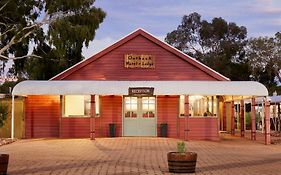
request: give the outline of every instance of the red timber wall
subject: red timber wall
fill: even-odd
[[[109,124],[111,123],[115,123],[116,125],[116,135],[117,137],[122,136],[122,96],[101,96],[100,99],[100,117],[96,118],[95,121],[95,125],[96,137],[108,137],[109,135]]]
[[[219,140],[218,127],[218,118],[214,117],[205,117],[199,118],[193,117],[195,118],[190,117],[188,120],[188,131],[189,129],[188,135],[188,139],[193,140],[215,140],[213,141]]]
[[[61,135],[60,136],[64,138],[86,138],[90,137],[90,118],[88,117],[67,117],[62,117],[61,120],[61,127],[60,131]]]
[[[114,123],[117,125],[116,128],[116,136],[122,136],[122,97],[120,96],[101,96],[100,99],[100,116],[96,118],[95,119],[94,123],[95,127],[95,136],[98,137],[108,137],[109,135],[109,123]],[[61,137],[69,138],[74,137],[78,138],[89,137],[90,135],[90,119],[89,117],[85,118],[73,118],[75,117],[69,118],[64,118],[64,116],[61,120]]]
[[[177,96],[158,96],[157,99],[157,127],[157,135],[160,135],[159,125],[162,123],[167,123],[168,125],[168,134],[167,136],[171,138],[178,138],[179,131],[178,127],[179,123],[178,119],[179,111],[179,97]]]
[[[59,137],[59,126],[61,114],[60,100],[60,96],[28,96],[25,101],[25,137],[28,138],[52,137]]]
[[[212,80],[217,81],[215,78],[179,57],[156,44],[141,35],[139,35],[117,48],[99,58],[93,59],[93,61],[86,65],[78,69],[74,68],[72,73],[66,76],[62,75],[53,79],[56,80],[122,80]],[[129,68],[124,67],[124,54],[148,54],[155,56],[155,69]]]
[[[187,119],[183,118],[179,118],[179,96],[157,96],[157,113],[158,117],[157,122],[158,129],[157,132],[159,136],[160,134],[159,125],[162,123],[168,123],[168,137],[172,138],[176,138],[185,139],[185,127],[187,127],[189,131],[186,137],[191,140],[219,140],[218,129],[218,118],[204,117],[198,118],[200,117],[191,117]]]

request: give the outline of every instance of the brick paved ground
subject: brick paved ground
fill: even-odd
[[[75,174],[112,175],[149,174],[153,175],[164,174],[168,174],[166,155],[167,151],[174,151],[178,140],[174,139],[158,138],[133,138],[101,138],[94,141],[87,139],[43,139],[21,140],[11,144],[0,147],[0,153],[10,153],[9,174]],[[241,139],[237,137],[230,137],[225,134],[220,142],[200,141],[193,141],[187,142],[188,150],[198,152],[198,158],[196,174],[209,175],[209,174],[218,175],[225,175],[229,174],[233,175],[254,174],[268,174],[274,175],[281,174],[281,145],[274,145],[266,146],[258,142],[255,143],[247,139]]]

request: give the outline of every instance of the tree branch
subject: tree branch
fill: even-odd
[[[0,57],[5,59],[8,60],[16,60],[30,57],[41,58],[43,57],[34,54],[30,54],[30,55],[21,56],[17,57],[9,57],[2,55],[0,55]]]
[[[0,9],[0,11],[4,9],[5,7],[10,1],[6,2]]]
[[[7,25],[7,24],[0,22],[0,26],[1,25],[6,27]]]
[[[44,19],[43,17],[42,21],[34,23],[33,25],[27,26],[22,29],[18,32],[11,38],[10,42],[0,49],[0,53],[1,57],[6,59],[8,58],[3,57],[3,53],[8,50],[11,46],[20,42],[25,38],[26,38],[31,34],[38,28],[44,25],[44,24],[48,24],[52,23],[52,22],[62,18],[75,15],[75,13],[70,11],[62,12],[57,12],[50,15],[47,10]],[[3,34],[0,35],[1,36],[3,36]],[[6,31],[5,33],[7,33]]]
[[[15,29],[15,25],[14,24],[12,28],[11,26],[11,28],[7,30],[2,33],[0,33],[0,38],[6,34],[14,29]]]

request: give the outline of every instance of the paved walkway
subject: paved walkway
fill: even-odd
[[[21,140],[11,144],[0,147],[0,153],[10,153],[10,162],[8,172],[10,174],[72,174],[76,175],[81,174],[104,175],[130,175],[147,174],[152,175],[169,174],[167,166],[167,160],[166,155],[168,151],[174,151],[178,140],[174,139],[158,138],[135,138],[126,137],[122,138],[101,138],[94,141],[87,139],[41,139]],[[220,142],[202,141],[193,141],[187,142],[188,150],[198,152],[198,158],[196,174],[209,175],[221,175],[234,174],[238,175],[249,174],[254,175],[259,174],[266,175],[274,175],[281,174],[281,145],[272,145],[266,146],[260,143],[255,143],[247,139],[242,139],[225,135]]]

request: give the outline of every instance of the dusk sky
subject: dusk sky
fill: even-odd
[[[228,22],[235,22],[237,25],[246,27],[248,32],[248,37],[267,36],[273,36],[276,32],[281,31],[281,0],[140,0],[96,0],[94,5],[103,9],[107,14],[106,18],[97,31],[96,36],[94,40],[87,49],[83,48],[83,55],[87,58],[91,56],[106,47],[112,44],[121,38],[130,33],[138,28],[142,28],[162,40],[164,39],[167,33],[177,28],[181,21],[183,15],[187,15],[193,12],[197,12],[201,14],[201,18],[209,21],[215,17],[221,17]]]

